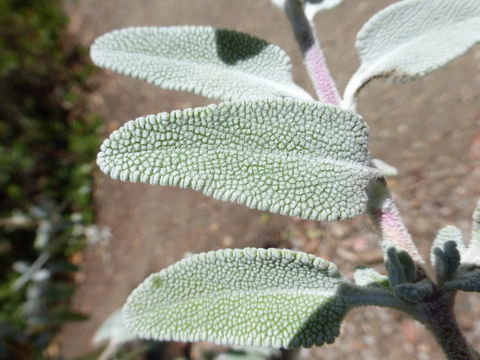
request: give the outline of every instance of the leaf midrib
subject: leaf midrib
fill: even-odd
[[[154,55],[144,54],[132,51],[118,50],[98,50],[96,51],[129,54],[133,54],[138,56],[154,58],[158,62],[179,64],[187,67],[192,66],[211,70],[212,68],[218,72],[219,70],[228,74],[233,73],[235,77],[243,81],[246,77],[253,80],[249,81],[265,84],[265,87],[276,90],[284,95],[298,99],[313,101],[312,97],[303,89],[297,85],[291,80],[289,81],[289,85],[279,83],[249,72],[245,72],[232,68],[225,67],[215,64],[202,64],[184,60],[180,60],[161,57],[158,55]]]

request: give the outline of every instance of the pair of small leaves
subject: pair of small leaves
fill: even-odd
[[[447,289],[469,291],[480,291],[480,201],[473,215],[472,238],[468,248],[465,244],[460,230],[453,226],[448,226],[440,230],[433,244],[430,257],[437,274],[437,281]]]
[[[433,287],[429,279],[426,278],[422,279],[418,277],[416,265],[408,253],[403,250],[400,250],[384,242],[385,258],[385,262],[388,274],[389,286],[390,284],[392,292],[399,298],[411,303],[417,303],[422,301],[434,291]]]
[[[345,92],[345,103],[351,103],[355,95],[367,82],[376,77],[386,77],[401,81],[413,80],[423,76],[435,70],[462,55],[480,40],[480,2],[476,0],[404,0],[390,6],[374,15],[363,27],[357,36],[356,46],[361,62],[361,66],[350,81]]]

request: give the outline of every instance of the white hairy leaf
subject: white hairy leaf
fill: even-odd
[[[108,342],[114,347],[137,339],[137,336],[130,331],[125,325],[123,319],[121,309],[119,309],[114,312],[103,322],[94,335],[93,342],[97,345],[103,342]]]
[[[472,237],[468,247],[462,254],[461,262],[463,265],[461,271],[462,275],[465,271],[468,273],[471,266],[478,268],[480,268],[480,202],[479,200],[472,216]]]
[[[292,81],[290,60],[283,50],[262,40],[243,33],[226,30],[219,30],[209,27],[182,26],[158,28],[154,27],[140,27],[123,29],[108,33],[97,39],[91,49],[91,57],[95,64],[120,73],[142,79],[157,86],[167,89],[193,92],[211,98],[226,100],[242,100],[273,97],[291,97],[307,100],[312,98]]]
[[[472,235],[471,246],[475,246],[476,247],[480,250],[480,201],[478,201],[477,205],[474,211],[472,218]]]
[[[367,149],[367,130],[364,121],[356,115],[331,105],[287,99],[271,100],[229,103],[142,117],[128,123],[113,133],[102,145],[97,161],[102,171],[116,179],[162,185],[189,187],[220,200],[238,202],[252,208],[308,219],[323,220],[335,220],[353,217],[365,211],[367,200],[366,189],[371,179],[381,176],[377,170],[369,165],[370,161]]]
[[[371,268],[358,268],[354,273],[354,279],[356,284],[360,286],[370,286],[383,288],[388,289],[389,285],[388,277],[384,275],[379,273]]]
[[[361,66],[351,80],[345,93],[345,101],[349,103],[359,89],[371,79],[375,77],[388,77],[398,81],[406,81],[421,77],[462,55],[480,40],[480,0],[402,0],[377,13],[366,23],[358,34],[356,46],[361,62]]]
[[[307,18],[312,22],[314,18],[317,13],[326,10],[333,8],[339,5],[344,1],[342,0],[305,0],[304,4],[305,14]]]
[[[465,244],[463,240],[463,236],[461,232],[457,227],[453,226],[446,226],[439,231],[435,239],[431,248],[430,255],[430,259],[431,263],[435,268],[437,265],[437,257],[435,254],[435,249],[439,249],[445,252],[446,242],[453,242],[457,244],[456,248],[461,255],[465,250]]]
[[[304,11],[306,16],[309,21],[313,21],[315,15],[319,12],[333,8],[341,4],[344,0],[304,0]],[[288,0],[271,0],[272,3],[278,7],[283,8]]]
[[[398,175],[398,170],[393,166],[379,159],[372,159],[372,164],[381,172],[383,176],[388,177],[393,177]]]
[[[129,297],[124,307],[124,316],[127,325],[142,338],[179,341],[210,341],[222,344],[248,346],[299,347],[332,343],[338,335],[341,321],[351,306],[348,297],[349,284],[337,270],[333,264],[315,256],[289,250],[248,248],[233,250],[229,249],[199,254],[183,260],[164,270],[147,278]]]

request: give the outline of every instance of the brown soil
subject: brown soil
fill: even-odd
[[[59,339],[61,353],[68,359],[92,350],[91,337],[98,325],[114,310],[122,305],[130,291],[147,276],[182,258],[188,252],[198,252],[226,247],[265,246],[287,246],[316,254],[334,262],[349,276],[356,265],[366,264],[381,269],[381,255],[366,217],[332,224],[318,223],[262,213],[234,204],[213,200],[193,191],[118,182],[98,173],[96,177],[95,200],[98,224],[110,228],[112,233],[110,241],[90,246],[83,254],[83,270],[78,279],[78,289],[72,305],[79,310],[91,314],[90,321],[65,327]],[[371,149],[373,154],[398,168],[401,175],[389,181],[405,219],[425,258],[435,233],[442,225],[455,224],[468,234],[472,209],[480,195],[480,47],[427,77],[409,84],[394,84],[381,80],[374,81],[361,94],[359,111],[371,126]],[[217,0],[101,0],[77,0],[69,6],[72,29],[87,46],[96,37],[110,30],[135,25],[169,26],[182,24],[207,25],[244,31],[279,45],[292,56],[296,81],[311,91],[311,87],[301,65],[301,58],[284,15],[267,1]],[[357,309],[349,315],[335,344],[300,353],[303,358],[332,359],[442,359],[437,346],[421,326],[396,312],[382,309]],[[126,121],[141,115],[204,105],[212,102],[193,95],[164,91],[139,81],[108,72],[102,75],[102,89],[91,99],[92,107],[105,118],[106,135]],[[373,13],[394,1],[390,0],[350,0],[340,7],[317,17],[317,27],[333,74],[341,89],[359,64],[353,46],[356,32]],[[480,298],[461,294],[457,306],[459,320],[469,339],[479,348],[480,340]]]

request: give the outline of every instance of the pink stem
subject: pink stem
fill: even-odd
[[[370,197],[369,212],[373,221],[380,229],[382,240],[390,242],[397,248],[405,250],[411,256],[413,260],[422,265],[424,262],[408,230],[401,219],[399,212],[394,202],[389,193],[384,180],[378,180],[376,183],[372,184],[369,190],[369,199]]]
[[[313,39],[313,42],[309,48],[304,51],[304,59],[306,67],[315,89],[316,93],[320,100],[330,104],[339,105],[341,101],[341,99],[335,83],[326,64],[325,58],[318,42]]]
[[[330,104],[339,105],[341,100],[338,90],[328,68],[321,48],[312,28],[313,27],[306,17],[303,8],[303,4],[297,0],[288,0],[285,4],[285,9],[291,24],[298,43],[303,53],[305,65],[314,87],[319,100]]]

